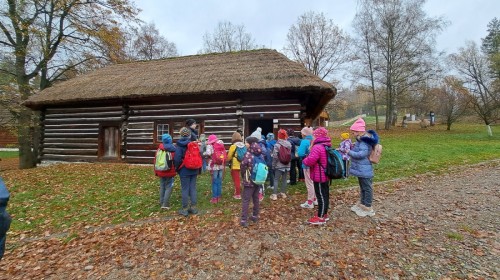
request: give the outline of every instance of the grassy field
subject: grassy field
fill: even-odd
[[[5,170],[1,174],[11,194],[8,210],[13,217],[10,236],[16,238],[40,236],[61,232],[70,232],[85,228],[126,222],[146,218],[162,218],[174,215],[180,206],[179,181],[176,177],[172,199],[173,209],[168,211],[160,211],[158,203],[158,181],[149,165],[104,164],[59,164],[27,170]],[[494,131],[495,137],[488,137],[483,125],[455,124],[449,132],[441,125],[423,129],[411,126],[407,129],[397,128],[389,131],[379,130],[383,152],[381,163],[375,166],[376,182],[428,173],[444,173],[450,166],[464,166],[490,160],[500,159],[500,132]],[[239,209],[241,201],[232,199],[233,189],[228,169],[225,173],[222,204],[213,205],[208,202],[211,196],[210,176],[207,172],[198,178],[198,205],[201,211],[222,211],[230,216]],[[334,188],[358,186],[355,177],[347,180],[338,180],[333,183]],[[333,136],[332,142],[335,147],[340,141],[340,133],[348,131],[347,127],[332,128]],[[302,194],[306,192],[303,182],[289,188],[289,194]],[[0,158],[6,158],[12,152],[0,152]],[[270,202],[266,199],[264,205]]]

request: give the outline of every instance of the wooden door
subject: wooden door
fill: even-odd
[[[110,160],[119,159],[120,157],[120,130],[118,126],[102,126],[101,129],[101,144],[100,153],[102,159]]]

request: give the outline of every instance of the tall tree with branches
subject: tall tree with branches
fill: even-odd
[[[177,48],[175,44],[169,41],[163,36],[159,32],[154,23],[142,25],[139,29],[135,30],[135,38],[133,41],[133,50],[132,56],[134,59],[147,60],[159,59],[178,56]]]
[[[256,49],[258,46],[250,33],[247,33],[244,25],[235,25],[228,21],[220,21],[212,33],[206,32],[203,36],[203,48],[199,53],[227,52]]]
[[[394,126],[397,120],[399,97],[407,92],[410,87],[421,82],[427,78],[432,71],[432,66],[435,59],[434,55],[436,52],[434,47],[436,35],[446,26],[446,22],[440,18],[429,18],[423,10],[424,0],[359,0],[360,8],[355,21],[363,23],[357,27],[359,36],[366,43],[368,39],[369,44],[362,47],[366,53],[367,47],[372,48],[370,62],[365,56],[361,62],[368,68],[367,73],[371,72],[370,80],[378,76],[386,91],[386,113],[385,128],[389,129]],[[371,24],[371,28],[367,28],[367,23]]]
[[[324,80],[329,79],[332,83],[335,71],[339,70],[341,65],[350,60],[349,51],[349,38],[332,20],[326,19],[323,13],[307,12],[299,17],[296,23],[291,26],[287,35],[287,42],[284,50],[287,55],[294,60],[302,64],[309,71]]]
[[[20,102],[27,100],[34,92],[32,82],[36,76],[39,80],[39,88],[44,89],[67,72],[92,59],[103,58],[101,54],[97,52],[103,41],[109,41],[115,39],[119,25],[120,19],[134,20],[138,12],[129,0],[116,1],[112,0],[69,0],[65,1],[47,0],[24,1],[20,0],[7,0],[0,2],[0,51],[2,56],[10,57],[14,62],[13,71],[6,69],[0,69],[3,72],[14,77]],[[31,110],[20,105],[18,120],[18,132],[20,163],[20,168],[27,168],[35,166],[37,147],[33,145],[39,141],[33,141],[33,116]]]

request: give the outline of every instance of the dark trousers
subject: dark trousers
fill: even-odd
[[[260,186],[252,183],[252,186],[244,186],[243,190],[242,201],[242,210],[241,221],[245,221],[244,222],[248,221],[248,212],[250,203],[250,199],[252,199],[253,203],[253,210],[252,215],[258,218],[259,212],[260,203],[259,198],[259,192]]]
[[[296,158],[298,159],[292,159],[290,163],[291,163],[290,170],[290,184],[292,185],[296,184],[297,180],[297,169],[298,171],[299,179],[303,179],[304,177],[303,171],[302,171],[300,159]]]
[[[322,217],[326,214],[328,213],[329,205],[329,181],[323,183],[315,182],[314,183],[314,187],[317,200],[318,204],[318,217]]]

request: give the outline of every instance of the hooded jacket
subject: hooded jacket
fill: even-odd
[[[179,168],[183,161],[187,148],[188,143],[191,142],[190,137],[191,136],[186,136],[188,137],[181,137],[177,142],[174,159],[174,164],[179,175],[180,176],[188,176],[197,175],[199,170],[193,169],[188,169],[185,167]]]
[[[243,186],[246,187],[258,187],[258,185],[256,185],[252,182],[251,182],[249,176],[245,173],[251,174],[253,170],[254,162],[254,158],[257,157],[261,157],[264,161],[264,155],[262,154],[262,150],[261,146],[257,143],[253,143],[248,149],[242,161],[240,166],[241,174],[243,181]]]
[[[292,144],[291,152],[292,160],[297,159],[298,159],[296,156],[298,152],[297,149],[299,148],[301,141],[301,139],[293,135],[288,137],[288,141]]]
[[[363,178],[373,178],[374,174],[372,164],[368,159],[372,149],[374,145],[378,144],[379,140],[378,134],[373,130],[368,130],[365,134],[357,138],[353,148],[349,152],[348,154],[351,158],[350,175]]]
[[[161,171],[155,170],[155,175],[159,177],[173,177],[177,174],[176,173],[175,162],[173,167],[170,169],[165,171]],[[162,143],[160,144],[159,144],[158,148],[159,149],[170,152],[174,158],[175,160],[175,155],[176,147],[171,143],[166,144]],[[158,154],[155,154],[155,156],[153,164],[156,164],[156,155]],[[158,150],[157,151],[156,153],[158,153]]]
[[[300,145],[297,152],[300,159],[303,160],[310,152],[310,146],[313,140],[313,136],[311,135],[307,135],[301,140]],[[302,163],[302,168],[309,168],[309,167]]]
[[[313,141],[314,146],[312,147],[310,152],[308,156],[304,158],[303,163],[304,165],[308,166],[311,170],[310,174],[310,178],[315,182],[323,183],[329,181],[329,179],[325,173],[325,169],[327,165],[327,156],[325,146],[331,147],[331,139],[328,137],[318,137]]]
[[[281,146],[283,146],[291,150],[291,143],[288,141],[284,139],[279,139],[275,145],[274,144],[274,148],[272,152],[272,166],[273,170],[282,169],[283,169],[289,172],[291,163],[289,162],[288,164],[284,164],[279,161],[278,155],[280,147]]]

